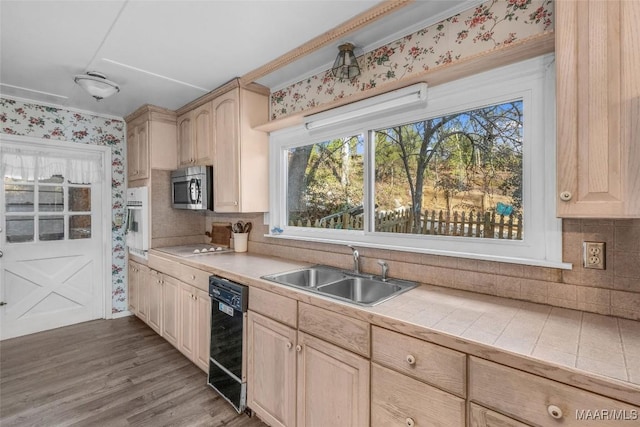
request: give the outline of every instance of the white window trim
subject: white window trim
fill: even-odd
[[[555,81],[554,54],[549,54],[434,87],[429,89],[426,106],[415,107],[410,110],[390,111],[383,116],[365,117],[323,129],[309,131],[302,125],[273,132],[270,138],[270,220],[268,237],[340,244],[349,244],[366,247],[523,264],[570,269],[572,264],[562,263],[562,221],[555,217],[556,169],[555,156]],[[372,218],[373,190],[373,156],[369,156],[370,146],[367,131],[439,116],[456,111],[465,111],[518,98],[522,98],[525,115],[523,154],[523,203],[525,215],[524,232],[525,239],[521,241],[386,233],[367,231]],[[360,133],[365,135],[365,230],[330,230],[288,226],[286,222],[287,212],[287,183],[286,170],[288,149],[340,137],[355,135]],[[370,105],[374,97],[360,102]],[[347,105],[351,112],[359,103]],[[342,107],[334,110],[336,115],[342,114]]]

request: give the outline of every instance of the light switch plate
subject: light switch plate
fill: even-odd
[[[606,256],[605,251],[605,242],[592,242],[584,241],[583,244],[583,264],[584,268],[592,269],[596,269],[605,270],[605,260]]]

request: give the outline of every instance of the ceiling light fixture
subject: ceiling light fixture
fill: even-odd
[[[101,73],[93,71],[89,71],[85,74],[75,76],[74,81],[98,101],[104,98],[112,96],[120,91],[119,86],[115,83],[109,80],[107,80],[105,75]]]
[[[341,80],[349,79],[350,80],[360,75],[361,72],[353,50],[354,50],[354,45],[350,43],[344,43],[338,47],[339,51],[331,71],[333,76]]]

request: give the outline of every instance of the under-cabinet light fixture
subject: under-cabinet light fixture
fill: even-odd
[[[421,104],[426,104],[427,100],[427,83],[419,83],[414,85],[393,91],[331,110],[313,115],[305,118],[305,126],[307,130],[313,130],[338,124],[351,120],[371,115],[389,112],[395,110]]]

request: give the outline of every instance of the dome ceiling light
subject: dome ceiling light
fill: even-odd
[[[119,86],[115,83],[109,80],[107,80],[104,74],[94,71],[89,71],[84,74],[75,76],[74,81],[98,101],[105,98],[112,96],[120,91]]]

